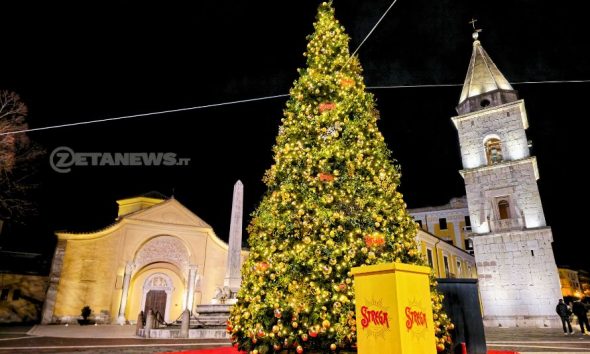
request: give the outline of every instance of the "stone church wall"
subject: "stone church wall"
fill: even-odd
[[[113,292],[117,278],[117,256],[119,249],[118,232],[101,238],[86,240],[68,240],[66,246],[54,313],[54,317],[60,322],[76,322],[83,306],[90,306],[94,316],[112,317],[117,309],[113,303]]]

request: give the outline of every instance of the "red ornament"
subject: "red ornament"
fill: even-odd
[[[296,351],[298,354],[302,354],[304,351],[302,347],[301,346],[297,346]]]
[[[332,174],[326,173],[319,173],[319,177],[320,181],[325,182],[330,182],[334,180],[334,176]]]
[[[260,262],[256,264],[256,269],[260,271],[265,271],[269,268],[269,264],[266,262]]]
[[[355,82],[351,79],[341,79],[340,82],[341,86],[344,87],[348,87],[353,85],[354,83]]]
[[[336,104],[331,102],[324,102],[319,104],[319,109],[320,113],[323,113],[325,111],[331,110],[335,108],[336,106]]]
[[[314,338],[317,337],[318,333],[316,330],[312,329],[309,330],[309,335]]]
[[[383,234],[377,233],[370,235],[365,235],[364,238],[365,243],[367,247],[374,247],[372,246],[378,247],[382,246],[385,244],[385,240]]]

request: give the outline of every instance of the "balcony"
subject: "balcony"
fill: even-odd
[[[489,220],[490,232],[496,232],[516,230],[520,230],[524,228],[524,224],[522,218],[514,218],[510,219]]]

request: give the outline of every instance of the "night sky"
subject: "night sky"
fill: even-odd
[[[128,115],[288,93],[299,67],[305,66],[303,54],[319,1],[242,2],[217,0],[188,5],[171,3],[137,4],[124,0],[112,5],[104,2],[71,4],[3,3],[0,29],[4,39],[0,57],[0,89],[16,90],[30,107],[29,126],[35,127]],[[245,184],[245,215],[251,214],[266,189],[260,180],[273,161],[271,152],[287,98],[279,98],[259,102],[30,133],[30,137],[44,146],[48,153],[40,165],[39,216],[13,235],[3,235],[0,244],[5,248],[51,253],[55,242],[53,230],[91,231],[111,224],[116,216],[116,200],[154,190],[173,196],[212,226],[220,238],[227,239],[233,185],[238,178]],[[526,0],[496,1],[452,0],[399,0],[359,52],[367,86],[397,85],[462,84],[472,50],[470,18],[477,17],[483,46],[510,82],[590,79],[589,32],[581,5],[573,0],[555,3]],[[590,269],[588,254],[590,242],[583,226],[585,207],[575,207],[587,194],[582,142],[586,139],[582,121],[588,118],[587,106],[590,83],[513,84],[525,100],[530,127],[527,132],[540,168],[539,186],[548,224],[552,227],[557,263]],[[457,134],[449,118],[455,115],[461,86],[425,88],[373,89],[381,116],[379,127],[402,170],[402,191],[409,207],[439,205],[464,194]],[[172,152],[192,160],[187,167],[74,167],[71,173],[58,174],[49,167],[49,153],[61,145],[80,152]],[[391,2],[387,0],[354,1],[334,0],[337,15],[351,37],[351,51],[357,47]]]

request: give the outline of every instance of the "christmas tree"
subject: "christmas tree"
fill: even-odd
[[[228,322],[228,330],[239,349],[262,354],[290,350],[300,353],[313,351],[328,352],[355,348],[356,332],[353,280],[350,271],[355,266],[392,262],[425,264],[415,242],[416,224],[407,212],[402,196],[397,190],[400,180],[400,173],[377,126],[378,115],[372,94],[366,92],[358,59],[349,55],[349,38],[335,18],[332,4],[322,3],[306,50],[307,68],[299,70],[300,76],[291,90],[274,148],[274,163],[263,178],[268,189],[248,226],[250,253],[242,269],[242,285]],[[440,296],[433,292],[437,339],[440,350],[449,340],[447,329],[451,325],[441,311]]]

